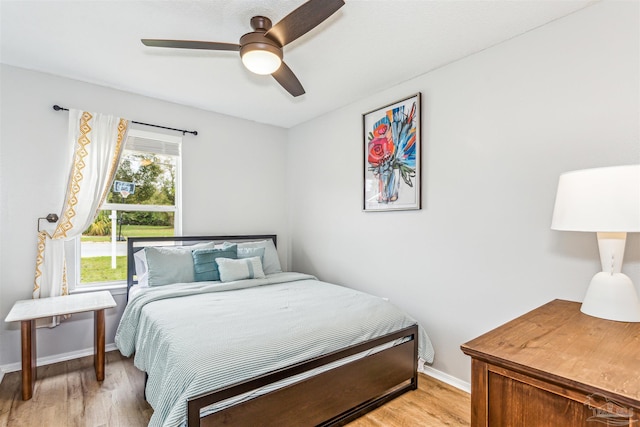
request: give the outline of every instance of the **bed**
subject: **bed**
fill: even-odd
[[[250,235],[246,236],[216,236],[128,238],[128,301],[116,334],[116,345],[124,356],[134,355],[134,365],[148,375],[144,394],[154,410],[149,426],[228,426],[343,425],[407,391],[417,389],[417,360],[433,362],[433,349],[426,334],[416,321],[385,300],[344,287],[323,282],[310,275],[281,271],[277,253],[275,235]]]

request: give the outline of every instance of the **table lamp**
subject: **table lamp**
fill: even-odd
[[[640,165],[629,165],[581,170],[564,173],[560,175],[551,228],[555,230],[596,232],[602,269],[591,281],[581,307],[583,313],[600,318],[628,322],[640,322],[640,301],[635,287],[630,278],[621,272],[627,232],[640,232]]]

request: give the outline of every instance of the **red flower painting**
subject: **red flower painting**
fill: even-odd
[[[369,164],[368,168],[373,174],[377,181],[378,190],[377,199],[378,203],[385,204],[393,203],[398,199],[401,180],[409,187],[413,187],[413,180],[416,175],[416,104],[415,102],[409,112],[405,112],[405,106],[390,109],[384,112],[384,116],[376,122],[368,135],[368,151],[367,160]]]

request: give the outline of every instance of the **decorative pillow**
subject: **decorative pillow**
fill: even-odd
[[[265,274],[281,273],[282,271],[277,251],[272,240],[268,238],[268,240],[249,242],[243,242],[237,244],[239,251],[249,248],[264,248],[265,250],[263,258],[263,268]],[[224,242],[223,246],[232,244],[228,242]]]
[[[265,278],[265,276],[259,256],[250,258],[238,259],[220,258],[216,258],[215,261],[217,263],[221,281],[226,282],[240,280],[244,279]]]
[[[265,248],[237,248],[237,258],[240,259],[255,257],[259,257],[264,266],[264,260]]]
[[[194,265],[194,277],[195,281],[220,281],[220,276],[216,259],[218,258],[237,259],[237,245],[233,245],[225,248],[201,249],[193,251],[192,254]]]
[[[194,281],[194,265],[192,255],[192,251],[200,248],[214,248],[214,242],[209,242],[186,246],[165,247],[161,246],[156,247],[152,246],[145,247],[144,251],[147,265],[147,276],[148,286],[159,286],[174,283],[189,283]]]

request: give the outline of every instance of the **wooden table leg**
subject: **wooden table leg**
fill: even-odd
[[[97,381],[103,381],[105,374],[105,316],[104,309],[94,311],[94,364]]]
[[[28,400],[32,398],[34,385],[35,383],[37,370],[36,361],[36,337],[35,320],[26,320],[21,322],[21,341],[22,363],[22,396],[23,400]]]

